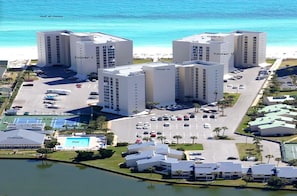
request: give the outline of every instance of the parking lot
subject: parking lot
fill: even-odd
[[[206,113],[202,111],[195,113],[195,108],[182,109],[174,111],[162,110],[155,109],[149,114],[140,115],[113,120],[111,124],[111,128],[117,136],[119,142],[126,142],[133,143],[140,138],[150,137],[153,132],[153,138],[159,142],[156,138],[159,136],[165,136],[168,143],[173,143],[177,141],[172,136],[180,135],[179,143],[192,143],[191,136],[195,136],[198,138],[194,142],[203,144],[204,150],[201,152],[203,157],[209,162],[224,161],[229,157],[239,157],[236,146],[236,143],[252,143],[252,138],[244,137],[234,134],[234,132],[237,128],[250,105],[252,104],[263,84],[265,80],[255,80],[261,67],[255,67],[235,73],[230,73],[230,75],[239,76],[238,79],[230,80],[224,83],[224,92],[233,93],[240,93],[239,101],[231,108],[226,108],[224,111],[225,116],[221,116],[220,113],[214,114],[214,118],[210,118],[211,113]],[[280,156],[279,147],[278,145],[262,141],[264,153],[271,153],[275,155],[275,157]],[[233,139],[230,140],[215,140],[211,138],[216,134],[212,131],[217,127],[228,127],[224,134]],[[177,118],[179,116],[189,115],[190,113],[194,113],[196,118],[189,118],[189,120],[171,120],[172,116]],[[159,116],[164,118],[164,115],[170,118],[167,120],[158,121]],[[140,125],[137,129],[137,123],[142,124],[150,124],[143,129]],[[218,109],[214,106],[205,106],[210,109]],[[205,123],[209,125],[209,128],[205,127]],[[151,121],[152,117],[158,120]],[[169,123],[169,126],[164,126],[165,123]],[[262,161],[266,161],[264,157]]]
[[[75,78],[75,73],[63,67],[46,67],[42,69],[42,73],[38,79],[33,81],[24,82],[22,87],[20,89],[18,94],[13,102],[12,107],[17,109],[17,114],[22,115],[53,115],[76,114],[85,113],[89,112],[89,104],[98,102],[98,98],[93,94],[98,92],[98,83],[90,81],[80,81],[79,78]],[[62,89],[71,92],[67,95],[63,95],[55,93],[46,93],[50,89]]]

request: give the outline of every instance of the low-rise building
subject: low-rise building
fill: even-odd
[[[218,167],[217,163],[203,163],[199,164],[195,164],[194,167],[194,176],[195,180],[202,181],[210,181],[215,180],[218,172],[217,171]]]
[[[125,158],[125,162],[127,167],[136,167],[137,165],[137,161],[146,159],[150,159],[155,156],[155,152],[151,150],[147,151],[144,151],[134,154],[127,155]]]
[[[251,166],[250,170],[250,174],[252,178],[252,181],[257,182],[267,182],[271,177],[275,175],[275,165],[273,164],[261,164],[259,165],[255,165]]]
[[[242,165],[240,163],[226,162],[219,162],[218,165],[218,176],[219,178],[230,179],[234,179],[241,178],[243,174],[242,171]]]
[[[188,179],[192,177],[194,169],[194,161],[179,161],[179,162],[171,164],[171,178],[179,178]]]
[[[288,95],[285,95],[276,97],[272,96],[264,96],[263,99],[264,104],[269,105],[281,104],[285,102],[291,102],[295,100],[296,99],[292,96]]]
[[[278,167],[276,170],[276,176],[283,179],[287,180],[289,184],[290,184],[297,181],[297,169],[296,167],[288,166],[286,167]]]
[[[46,135],[39,132],[32,131],[21,129],[17,129],[19,130],[4,131],[0,131],[0,149],[35,149],[42,148],[46,137]]]

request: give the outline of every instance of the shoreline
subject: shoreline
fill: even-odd
[[[10,61],[17,60],[32,59],[36,59],[38,58],[37,51],[37,46],[24,46],[22,47],[0,47],[0,60],[6,60]],[[144,47],[134,47],[133,50],[133,58],[138,58],[142,59],[149,58],[155,59],[164,58],[172,58],[172,48],[162,47],[146,46],[142,46]],[[266,58],[285,58],[283,59],[292,58],[296,58],[297,60],[297,46],[267,46],[266,53]]]
[[[216,181],[208,181],[204,182],[200,181],[178,181],[184,179],[173,179],[172,181],[164,179],[147,178],[135,175],[128,173],[121,172],[110,169],[89,164],[88,164],[86,160],[84,163],[78,162],[79,163],[69,161],[47,158],[39,159],[41,158],[23,157],[18,157],[14,158],[10,157],[0,157],[0,161],[1,159],[12,160],[23,160],[50,161],[58,163],[62,163],[69,164],[74,166],[76,165],[80,165],[91,168],[100,170],[127,177],[144,181],[158,183],[173,185],[188,187],[187,186],[197,187],[197,186],[201,188],[210,187],[231,188],[250,189],[254,189],[270,191],[285,191],[294,192],[297,190],[290,188],[279,188],[254,186],[249,184],[241,185],[218,184],[212,183]]]

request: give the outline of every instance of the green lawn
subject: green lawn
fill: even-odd
[[[245,158],[249,156],[253,156],[257,158],[259,160],[261,160],[261,153],[258,153],[256,150],[256,146],[255,144],[245,143],[237,143],[236,145],[240,158],[241,159]]]
[[[154,61],[150,58],[143,59],[141,58],[136,58],[134,59],[133,60],[133,64],[139,64],[152,62]]]
[[[181,148],[185,150],[185,151],[192,150],[203,150],[203,148],[202,144],[172,144],[171,143],[170,148],[176,149]]]
[[[280,68],[284,67],[293,66],[297,66],[297,59],[287,59],[283,60],[281,65]]]

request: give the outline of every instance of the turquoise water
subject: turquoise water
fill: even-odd
[[[70,137],[72,138],[66,138],[65,147],[89,147],[89,139],[91,139],[86,137],[78,138],[74,138]]]
[[[156,47],[171,47],[172,40],[178,39],[189,35],[206,32],[229,32],[235,30],[243,30],[264,31],[268,33],[268,46],[292,46],[297,45],[296,27],[297,25],[297,4],[296,0],[264,0],[260,1],[256,0],[191,0],[144,0],[139,1],[131,0],[91,0],[87,1],[69,0],[48,0],[44,1],[28,0],[0,0],[0,47],[15,46],[36,46],[36,32],[40,31],[68,29],[74,31],[89,31],[93,32],[98,31],[116,35],[134,40],[134,47],[158,46]]]
[[[146,196],[219,196],[224,195],[233,196],[295,196],[297,192],[273,191],[269,191],[246,189],[222,188],[209,188],[189,187],[175,186],[168,184],[158,184],[146,182],[135,179],[129,178],[106,172],[90,168],[80,167],[72,166],[74,165],[37,161],[15,160],[0,160],[0,170],[1,174],[0,183],[0,196],[7,196],[72,196],[93,195],[100,196],[104,195],[111,196],[135,196],[137,195]]]

